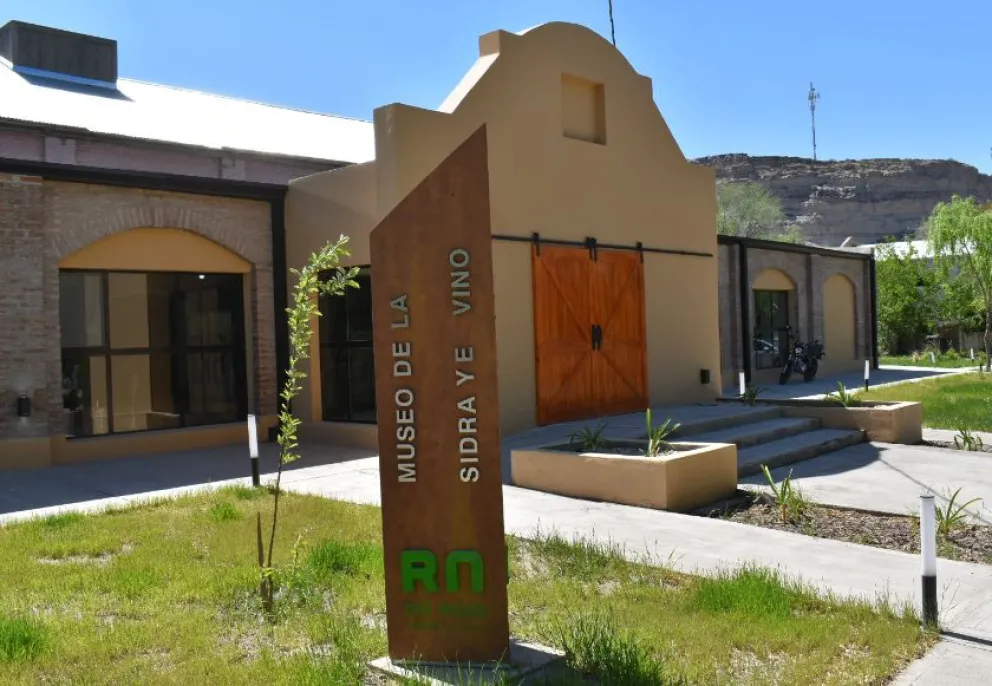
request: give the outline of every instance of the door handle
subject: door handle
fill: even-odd
[[[591,341],[593,350],[597,350],[601,349],[602,339],[602,330],[599,324],[593,324],[591,328]]]

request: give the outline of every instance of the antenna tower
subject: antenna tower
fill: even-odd
[[[609,6],[609,18],[611,33],[611,38],[613,46],[616,47],[615,28],[614,24],[613,9],[613,1],[609,0],[608,4]]]
[[[820,97],[820,94],[818,93],[813,85],[812,81],[810,81],[810,88],[808,94],[808,99],[811,115],[812,136],[813,156],[813,160],[817,161],[816,144],[816,135],[815,114],[816,104]]]

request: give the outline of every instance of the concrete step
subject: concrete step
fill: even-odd
[[[674,434],[674,438],[682,438],[695,441],[697,436],[708,433],[780,418],[784,416],[784,409],[774,406],[758,406],[728,405],[724,411],[719,413],[695,414],[691,412],[675,413],[673,418],[681,423],[679,430]],[[656,425],[664,415],[655,413],[655,418]]]
[[[796,435],[738,450],[738,473],[740,477],[747,476],[761,472],[761,465],[767,465],[769,469],[805,460],[866,441],[864,432],[853,430],[818,429]]]
[[[739,450],[761,444],[768,443],[800,434],[817,430],[821,428],[821,421],[816,419],[778,417],[694,435],[690,439],[695,442],[712,443],[729,443],[736,444]]]

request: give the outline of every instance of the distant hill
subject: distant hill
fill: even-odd
[[[754,181],[766,186],[781,202],[787,217],[801,226],[809,241],[826,246],[838,246],[849,236],[855,244],[875,242],[889,236],[904,238],[913,233],[938,202],[949,200],[953,194],[972,195],[981,202],[992,202],[992,176],[981,174],[975,167],[950,160],[880,159],[823,161],[794,157],[754,157],[744,154],[726,154],[699,158],[691,161],[715,168],[718,181]]]

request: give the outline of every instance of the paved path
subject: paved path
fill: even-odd
[[[835,392],[839,381],[847,390],[854,391],[862,389],[864,385],[863,371],[830,375],[820,377],[809,383],[804,383],[800,377],[794,377],[787,385],[780,385],[774,382],[757,385],[763,389],[759,397],[771,399],[820,398],[825,394]],[[909,382],[917,382],[938,377],[973,372],[973,368],[939,368],[888,366],[881,366],[876,370],[871,370],[870,381],[870,388],[875,388]],[[724,379],[725,386],[724,397],[737,397],[739,393],[738,380],[734,379]]]
[[[957,502],[981,498],[969,511],[992,525],[992,453],[970,452],[923,446],[890,445],[865,443],[820,457],[772,470],[773,477],[779,481],[791,472],[794,483],[814,502],[845,507],[898,514],[916,514],[919,510],[919,497],[924,490],[933,493],[942,501],[958,487],[962,489]],[[741,484],[769,491],[763,475],[742,478]]]
[[[200,451],[189,451],[65,465],[44,469],[0,471],[0,524],[33,516],[43,516],[68,509],[87,510],[124,505],[130,502],[215,487],[228,483],[250,483],[250,462],[245,448],[236,446]],[[287,467],[286,476],[318,467],[371,456],[375,453],[361,449],[332,446],[306,446],[302,452],[304,457]],[[263,473],[274,471],[278,463],[278,446],[270,443],[260,445],[260,467]]]
[[[934,647],[926,656],[914,663],[893,682],[893,686],[984,686],[992,681],[992,644],[958,640],[953,638],[947,638]]]

